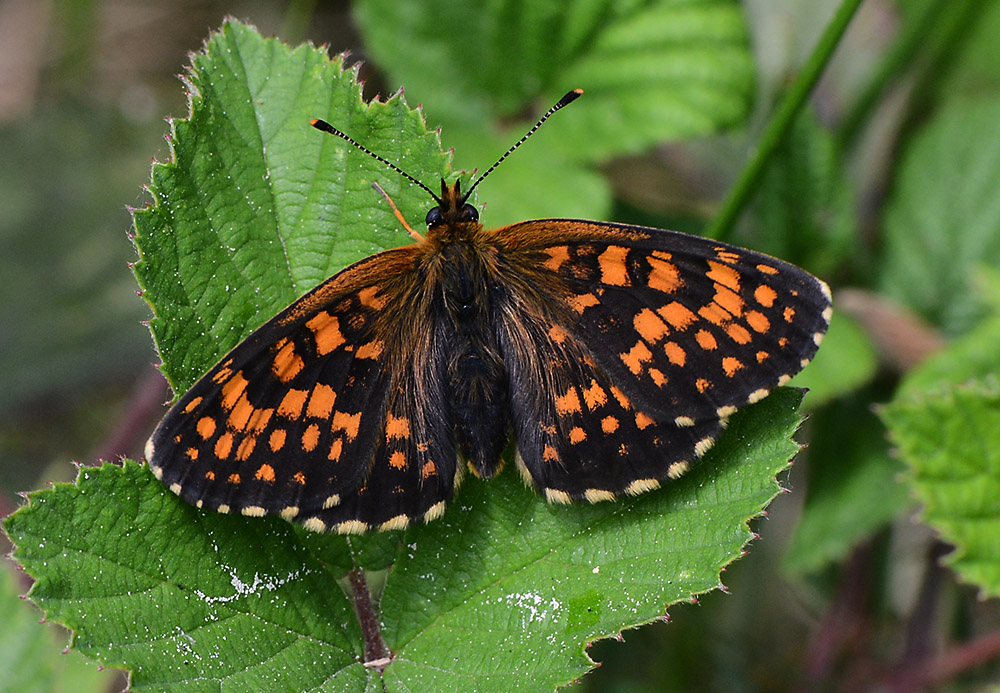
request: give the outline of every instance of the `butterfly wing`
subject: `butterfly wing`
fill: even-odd
[[[250,515],[279,514],[315,530],[354,532],[384,525],[388,528],[404,525],[409,518],[439,514],[452,490],[456,457],[450,435],[442,435],[403,393],[423,391],[431,404],[444,398],[433,386],[442,379],[432,358],[401,351],[404,344],[416,345],[421,324],[412,302],[417,295],[413,246],[384,252],[353,265],[304,295],[234,348],[174,404],[150,438],[145,454],[152,470],[168,488],[195,506]],[[402,358],[413,358],[410,368],[392,367]],[[408,382],[393,382],[392,373],[403,373]],[[400,313],[409,313],[410,320],[398,320]]]
[[[517,293],[500,329],[511,380],[512,408],[520,464],[530,479],[554,501],[598,500],[655,488],[661,480],[679,475],[709,448],[731,414],[786,382],[812,358],[830,320],[830,295],[826,285],[799,268],[769,256],[703,238],[663,230],[570,220],[539,220],[500,229],[515,274],[536,275],[533,285],[546,287],[539,301],[527,292]]]

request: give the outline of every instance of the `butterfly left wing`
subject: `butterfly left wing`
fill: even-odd
[[[703,238],[663,230],[575,220],[539,220],[496,230],[506,248],[512,275],[532,277],[531,288],[511,293],[520,304],[501,312],[509,317],[500,327],[511,380],[512,406],[519,461],[528,477],[554,501],[599,500],[656,487],[663,479],[677,476],[710,447],[732,413],[788,381],[814,354],[830,319],[830,296],[825,284],[799,268],[769,256]]]
[[[179,398],[152,434],[145,453],[151,469],[166,486],[191,504],[219,511],[254,515],[277,514],[317,531],[361,532],[371,528],[392,529],[415,519],[436,518],[451,495],[455,473],[455,451],[449,436],[411,400],[414,392],[424,393],[428,407],[443,407],[439,366],[420,345],[427,315],[411,304],[417,288],[413,246],[386,251],[356,263],[307,293],[240,343]]]

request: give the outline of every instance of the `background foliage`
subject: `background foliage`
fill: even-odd
[[[838,316],[819,360],[804,375],[811,418],[799,438],[810,445],[784,482],[793,491],[773,503],[750,554],[723,573],[729,594],[704,594],[698,607],[671,607],[671,622],[628,632],[625,644],[599,642],[588,653],[605,664],[580,684],[602,690],[786,689],[821,680],[835,687],[928,685],[961,677],[972,684],[996,680],[998,615],[995,596],[1000,562],[992,524],[997,515],[997,352],[1000,298],[1000,150],[994,132],[1000,109],[1000,68],[994,55],[1000,12],[996,3],[868,0],[827,73],[767,170],[758,195],[731,239],[801,263],[834,284]],[[597,217],[696,231],[705,225],[759,137],[761,127],[832,14],[834,2],[613,3],[623,17],[575,15],[559,46],[513,26],[549,27],[562,16],[537,2],[539,16],[505,16],[501,2],[463,16],[449,2],[383,3],[372,0],[320,8],[308,3],[274,3],[268,11],[235,3],[161,3],[126,22],[119,2],[65,2],[49,15],[43,3],[0,4],[5,86],[0,112],[0,233],[3,286],[0,340],[0,492],[8,509],[19,505],[14,492],[75,475],[67,461],[135,456],[169,396],[152,368],[148,336],[137,322],[149,314],[132,293],[124,202],[149,201],[134,185],[145,180],[150,152],[166,160],[161,114],[185,115],[183,96],[170,76],[227,11],[294,45],[307,37],[364,58],[365,94],[392,94],[399,85],[456,154],[457,167],[487,166],[541,104],[578,85],[588,93],[489,181],[489,223],[553,215]],[[14,660],[37,672],[39,690],[48,690],[57,645]],[[681,109],[672,98],[685,95],[672,80],[703,81],[702,110]],[[725,54],[746,21],[750,59]],[[751,73],[756,87],[727,102],[710,89],[721,83],[731,96]],[[689,70],[656,84],[657,68],[675,59]],[[25,588],[4,580],[5,601]],[[83,664],[87,688],[101,675]],[[442,18],[458,23],[456,32],[440,32]],[[587,27],[612,26],[595,41]]]

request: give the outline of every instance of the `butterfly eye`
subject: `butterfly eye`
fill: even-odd
[[[470,204],[466,204],[462,206],[461,215],[462,221],[478,221],[479,217],[478,209],[474,206]]]
[[[444,223],[444,218],[440,208],[438,207],[434,207],[429,210],[426,217],[426,226],[429,228],[440,225]]]

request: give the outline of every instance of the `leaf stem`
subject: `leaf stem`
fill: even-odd
[[[394,657],[393,653],[387,647],[381,634],[379,618],[377,611],[373,603],[371,595],[363,569],[356,567],[347,574],[351,586],[354,608],[362,630],[364,641],[364,665],[381,673]]]
[[[731,235],[736,221],[760,183],[765,166],[788,132],[811,91],[829,62],[847,27],[863,0],[843,0],[798,76],[788,91],[761,138],[753,156],[724,202],[721,209],[705,231],[706,236],[723,240]]]

